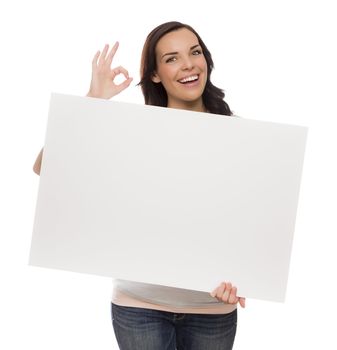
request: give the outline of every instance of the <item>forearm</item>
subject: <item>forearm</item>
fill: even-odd
[[[42,161],[43,153],[43,148],[42,148],[36,159],[33,167],[33,171],[38,175],[40,175]]]
[[[89,91],[86,96],[105,99],[109,99],[118,94],[129,86],[133,78],[129,77],[129,74],[127,70],[121,66],[111,69],[111,63],[119,45],[117,41],[109,52],[109,45],[105,45],[102,54],[99,50],[94,57],[92,63],[92,78]],[[43,147],[34,163],[33,170],[36,174],[40,175],[43,153]],[[120,74],[124,75],[125,79],[122,83],[118,84],[114,82],[115,77]]]

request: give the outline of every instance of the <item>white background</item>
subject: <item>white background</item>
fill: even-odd
[[[236,114],[248,118],[309,126],[309,131],[288,288],[286,304],[248,300],[246,310],[240,310],[235,349],[336,349],[335,325],[337,284],[335,275],[337,262],[334,236],[337,232],[336,217],[336,100],[336,12],[333,7],[334,1],[270,0],[245,1],[241,0],[223,1],[214,1],[197,2],[172,0],[168,2],[154,1],[132,2],[128,0],[119,2],[98,0],[92,1],[22,1],[13,1],[0,4],[0,28],[1,42],[0,87],[1,91],[0,130],[1,173],[0,192],[0,266],[1,270],[0,309],[0,349],[116,349],[110,318],[109,304],[112,282],[106,278],[31,267],[27,266],[38,185],[38,178],[31,170],[36,156],[43,145],[51,91],[85,96],[90,82],[92,56],[105,44],[120,40],[120,47],[114,63],[125,66],[135,79],[131,87],[115,100],[142,103],[140,90],[136,86],[140,54],[144,38],[153,27],[168,20],[179,20],[195,27],[212,53],[215,64],[213,83],[225,89],[227,101]]]

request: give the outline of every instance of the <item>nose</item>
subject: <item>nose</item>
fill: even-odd
[[[189,56],[187,56],[183,59],[182,68],[184,70],[191,70],[194,66],[194,64],[192,60]]]

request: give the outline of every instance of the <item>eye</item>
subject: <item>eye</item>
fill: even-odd
[[[202,53],[203,52],[199,49],[197,49],[193,51],[192,54],[193,55],[201,55]]]
[[[171,56],[173,57],[170,57],[164,62],[168,63],[173,62],[177,60],[177,57],[175,56]]]

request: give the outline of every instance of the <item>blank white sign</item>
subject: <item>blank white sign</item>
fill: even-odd
[[[289,266],[307,130],[303,127],[251,120],[234,117],[109,101],[92,98],[53,94],[51,100],[30,256],[30,265],[53,268],[176,287],[210,292],[223,280],[230,281],[237,286],[239,296],[284,302]]]

